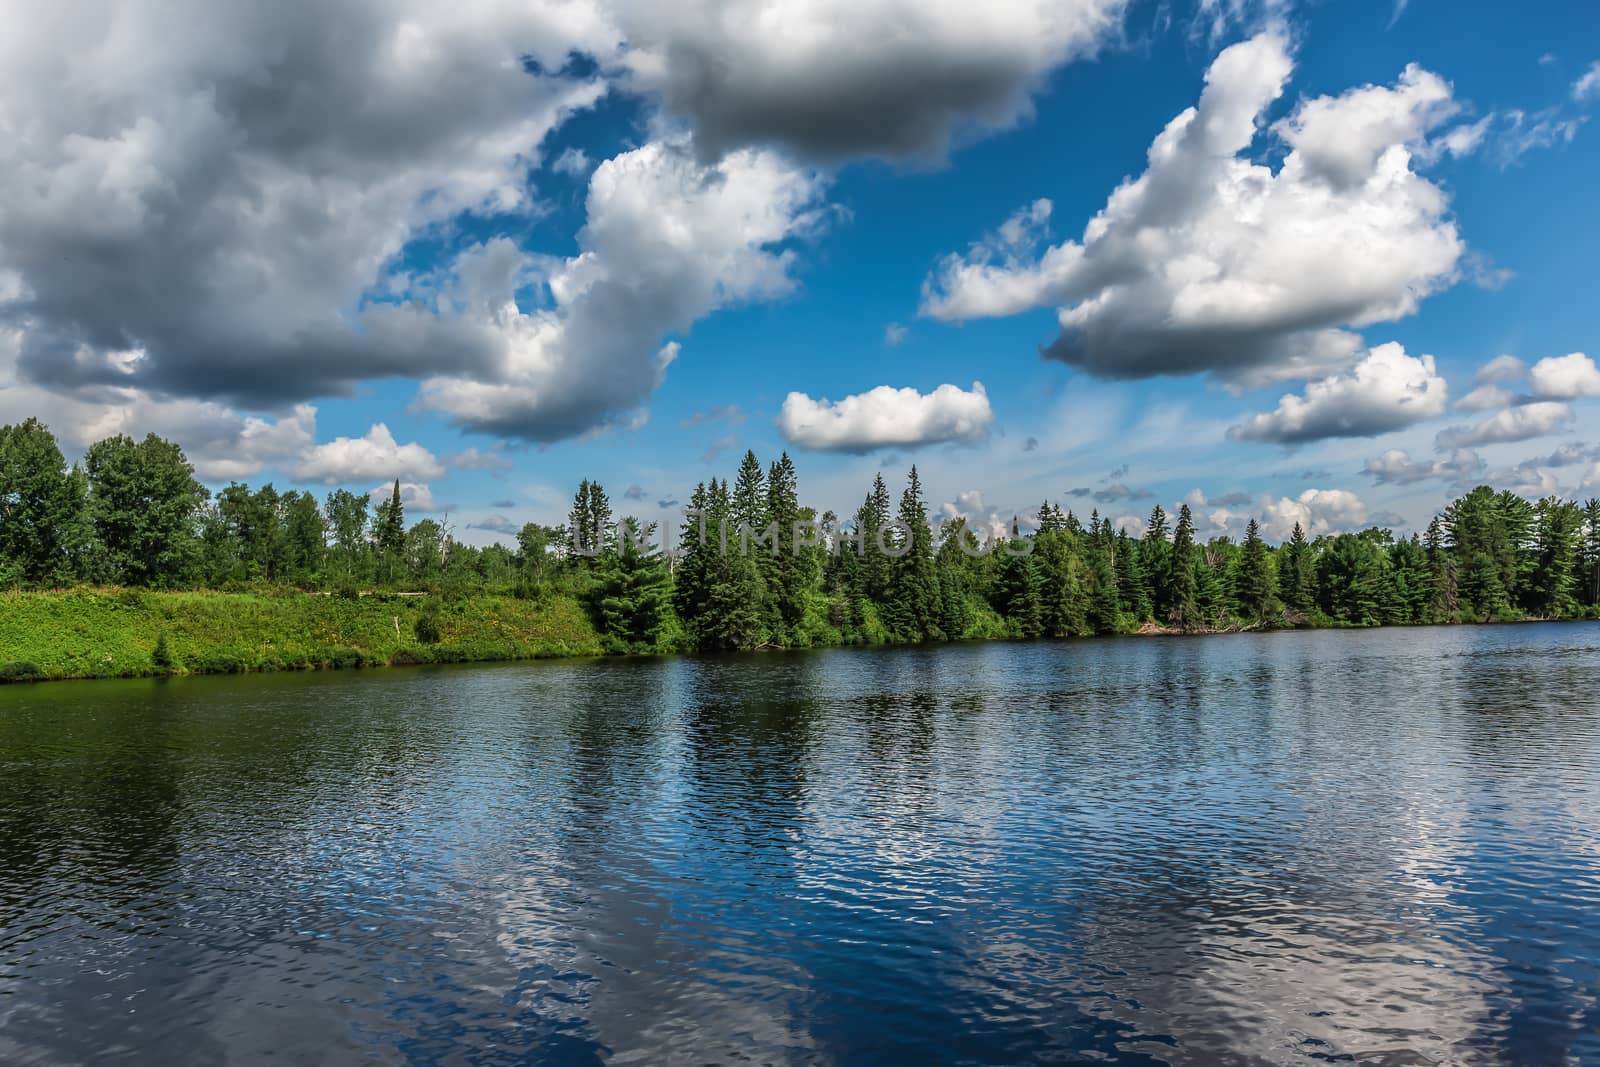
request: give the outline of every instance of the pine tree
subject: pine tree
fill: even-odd
[[[671,580],[664,562],[655,550],[639,547],[651,543],[653,531],[629,517],[627,535],[620,537],[618,545],[601,556],[595,569],[595,584],[591,596],[598,628],[613,650],[638,652],[653,651],[666,615]]]
[[[1582,580],[1584,602],[1590,606],[1600,605],[1600,499],[1592,498],[1585,504],[1583,509],[1584,521]]]
[[[861,541],[861,564],[860,568],[861,594],[876,602],[883,603],[888,593],[893,560],[880,546],[889,542],[884,532],[890,525],[890,496],[880,473],[875,477],[873,486],[857,514],[856,529]]]
[[[1237,595],[1241,614],[1252,620],[1263,620],[1271,614],[1274,598],[1273,579],[1266,545],[1260,536],[1258,523],[1253,517],[1248,523],[1239,561]]]
[[[805,612],[808,591],[815,579],[815,555],[799,549],[795,526],[803,518],[799,502],[796,469],[785,451],[770,467],[767,482],[766,516],[770,525],[775,526],[779,554],[775,557],[765,557],[771,561],[767,582],[772,592],[773,622],[775,627],[791,633],[800,625]]]
[[[1036,560],[1018,534],[1014,524],[1012,537],[1003,556],[996,584],[996,608],[1015,629],[1018,636],[1025,638],[1035,638],[1044,634],[1041,616],[1040,591],[1041,582]]]
[[[1185,503],[1181,505],[1171,550],[1166,584],[1168,601],[1167,618],[1174,625],[1184,629],[1196,628],[1201,620],[1197,595],[1196,554],[1193,537],[1194,529],[1189,505]]]
[[[1303,528],[1297,520],[1293,528],[1290,539],[1281,549],[1283,560],[1280,583],[1284,604],[1293,611],[1303,613],[1311,611],[1317,599],[1315,560],[1312,547],[1308,542]]]
[[[1528,602],[1531,610],[1545,618],[1566,618],[1575,615],[1578,603],[1575,593],[1578,586],[1582,515],[1574,504],[1554,497],[1546,497],[1538,502],[1536,508],[1535,559],[1529,577]]]
[[[1171,546],[1168,540],[1168,526],[1166,514],[1159,504],[1153,507],[1141,544],[1141,563],[1147,579],[1146,597],[1151,605],[1150,614],[1152,618],[1167,619],[1170,609],[1170,598],[1168,585],[1171,566]]]
[[[899,639],[915,641],[942,638],[943,632],[939,625],[941,599],[925,505],[918,470],[913,466],[910,471],[907,486],[902,495],[897,518],[908,539],[901,554],[892,560],[890,585],[883,618],[891,630]]]

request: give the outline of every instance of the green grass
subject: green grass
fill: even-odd
[[[602,646],[583,608],[571,597],[551,596],[536,602],[483,594],[457,600],[373,595],[357,599],[292,592],[277,594],[89,589],[0,593],[0,681],[342,668],[436,662],[467,662],[598,655]],[[172,666],[162,669],[153,656],[164,633]]]

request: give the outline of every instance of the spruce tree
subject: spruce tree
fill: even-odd
[[[1153,619],[1167,619],[1170,609],[1169,578],[1171,567],[1171,546],[1168,541],[1168,526],[1166,513],[1159,504],[1153,507],[1141,544],[1141,563],[1147,579],[1147,598],[1151,605],[1150,614]]]
[[[1238,598],[1241,614],[1253,621],[1263,620],[1271,613],[1274,594],[1271,570],[1267,547],[1261,537],[1258,522],[1253,518],[1248,521],[1245,539],[1240,552],[1238,576]]]
[[[1166,584],[1168,601],[1167,618],[1170,623],[1184,629],[1195,629],[1200,623],[1200,612],[1197,595],[1196,554],[1193,523],[1189,506],[1185,503],[1181,505],[1171,550]]]
[[[908,540],[901,555],[893,559],[889,589],[884,615],[885,621],[895,636],[903,640],[917,641],[942,638],[943,633],[939,623],[941,600],[925,504],[917,468],[912,466],[896,517]]]

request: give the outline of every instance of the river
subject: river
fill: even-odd
[[[1391,1064],[1600,1062],[1600,624],[1558,624],[1033,643],[0,687],[0,1061],[7,1064],[684,1063],[1311,1063],[1346,1058]]]

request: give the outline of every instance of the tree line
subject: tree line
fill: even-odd
[[[52,588],[84,583],[159,588],[294,588],[359,595],[368,590],[424,589],[447,595],[493,592],[526,597],[573,596],[586,606],[607,647],[615,651],[710,650],[987,637],[1060,637],[1131,632],[1155,626],[1190,631],[1265,626],[1385,625],[1600,616],[1600,500],[1528,499],[1482,485],[1449,504],[1420,535],[1398,539],[1386,528],[1311,537],[1298,525],[1283,544],[1269,545],[1252,519],[1242,538],[1199,539],[1187,504],[1171,517],[1158,505],[1137,538],[1095,513],[1085,521],[1047,501],[1029,530],[974,531],[960,518],[933,527],[915,467],[896,500],[881,475],[846,519],[801,504],[796,468],[787,454],[765,466],[749,451],[733,477],[698,484],[669,552],[654,526],[616,515],[603,485],[583,480],[565,525],[524,524],[513,548],[461,544],[446,523],[430,518],[407,525],[399,484],[375,499],[338,488],[319,501],[311,493],[234,483],[212,495],[177,446],[154,435],[103,439],[70,467],[49,429],[33,419],[0,429],[0,588]],[[796,524],[823,532],[797,541]]]

